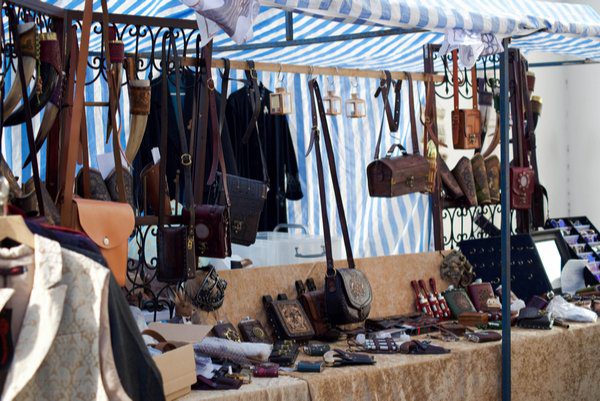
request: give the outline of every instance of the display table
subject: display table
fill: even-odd
[[[474,344],[465,341],[446,343],[434,340],[436,344],[450,348],[452,353],[444,355],[376,355],[377,364],[373,366],[334,368],[326,368],[320,374],[305,374],[293,373],[294,377],[282,377],[275,379],[254,379],[252,384],[242,386],[240,390],[220,391],[195,391],[180,400],[186,401],[199,400],[280,400],[285,401],[307,400],[318,401],[365,400],[392,401],[415,400],[458,400],[489,401],[501,399],[501,343]],[[600,340],[600,324],[576,324],[569,329],[555,328],[549,331],[514,329],[512,336],[512,400],[517,401],[539,401],[560,400],[595,401],[599,399],[600,383],[600,362],[596,353]],[[317,359],[307,357],[301,354],[298,360]]]

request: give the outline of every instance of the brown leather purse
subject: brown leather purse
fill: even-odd
[[[458,50],[452,50],[453,66],[453,73],[452,78],[453,82],[454,100],[454,109],[452,112],[452,121],[453,143],[455,149],[479,149],[481,146],[481,115],[478,109],[477,90],[477,75],[475,65],[471,71],[471,82],[473,83],[472,98],[472,109],[459,109],[459,102],[460,97],[459,90],[458,63]]]
[[[408,154],[402,145],[396,143],[390,147],[384,158],[379,159],[380,146],[383,132],[383,118],[376,147],[374,159],[367,167],[367,173],[369,193],[371,197],[394,197],[416,192],[430,192],[429,179],[429,163],[425,157],[420,154],[416,123],[412,79],[407,72],[409,89],[409,108],[411,127],[411,136],[413,148],[413,154]],[[391,157],[396,148],[403,153],[398,157]],[[387,105],[387,96],[384,95],[384,104]],[[381,86],[389,84],[382,80]]]
[[[130,205],[125,202],[125,188],[123,183],[122,170],[119,149],[119,135],[116,122],[116,110],[118,106],[116,98],[116,77],[110,67],[110,57],[106,57],[109,89],[109,115],[113,141],[113,147],[120,191],[120,202],[110,202],[87,199],[73,199],[74,179],[78,145],[80,141],[84,150],[84,162],[88,163],[87,156],[87,133],[80,128],[85,124],[84,113],[84,80],[77,79],[75,86],[75,96],[71,115],[70,126],[66,156],[66,171],[65,186],[61,211],[61,223],[65,226],[81,230],[87,234],[99,247],[103,256],[119,284],[124,286],[126,276],[128,239],[133,230],[135,222],[134,214]],[[81,50],[76,58],[76,77],[85,77],[89,44],[89,35],[92,17],[92,0],[85,0],[81,40]],[[103,0],[103,32],[107,32],[108,24],[108,14],[105,0]],[[73,64],[70,73],[69,82],[73,83],[75,78]],[[109,38],[104,34],[105,46]],[[73,43],[76,55],[76,38]],[[74,30],[70,33],[75,35]]]
[[[471,162],[468,158],[463,156],[458,162],[452,172],[463,192],[469,206],[478,206],[477,196]]]
[[[298,295],[298,299],[302,305],[312,324],[315,331],[315,338],[326,341],[335,341],[339,338],[340,334],[339,330],[334,329],[329,322],[326,315],[325,296],[323,289],[318,290],[313,279],[311,278],[306,280],[306,286],[300,279],[295,282],[296,291]]]
[[[312,121],[312,132],[310,151],[314,143],[317,165],[320,202],[324,236],[327,270],[324,290],[327,319],[333,324],[346,324],[364,321],[370,313],[372,297],[372,290],[366,275],[355,267],[344,209],[338,180],[332,143],[328,127],[323,103],[316,79],[311,79],[309,83]],[[318,123],[319,116],[325,143],[326,151],[336,202],[337,209],[347,258],[347,268],[335,268],[332,251],[332,245],[327,206],[324,171],[321,153]]]

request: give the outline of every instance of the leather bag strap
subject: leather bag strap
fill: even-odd
[[[21,82],[21,92],[26,118],[25,120],[26,124],[27,137],[29,149],[35,149],[35,140],[33,130],[31,108],[27,92],[28,86],[26,81],[23,63],[21,46],[17,26],[18,28],[17,18],[13,8],[8,8],[11,32],[14,39],[13,41],[18,61],[18,78]],[[44,206],[41,188],[41,182],[37,157],[32,157],[32,173],[34,181],[34,185],[38,204],[38,208],[40,215],[44,215]]]
[[[519,77],[520,53],[516,50],[514,50],[510,59],[510,70],[509,72],[511,83],[512,94],[511,99],[511,113],[513,120],[513,157],[517,158],[518,162],[518,167],[527,167],[526,158],[523,153],[524,149],[523,144],[524,139],[523,112],[523,102],[521,84]]]
[[[168,138],[168,110],[169,100],[168,77],[168,50],[163,43],[163,48],[161,58],[162,77],[161,82],[161,131],[159,149],[160,154],[159,171],[159,199],[158,222],[158,228],[162,229],[164,225],[164,220],[167,212],[165,209],[165,200],[164,198],[168,192],[166,185],[167,156]]]
[[[407,75],[409,94],[409,114],[410,122],[411,138],[413,146],[413,154],[420,155],[418,138],[417,131],[417,126],[415,114],[416,109],[415,111],[414,95],[412,75],[407,72],[406,75]]]
[[[92,20],[93,0],[85,0],[81,33],[81,46],[77,63],[76,75],[78,78],[75,83],[75,98],[73,103],[72,114],[69,122],[70,126],[66,149],[65,176],[65,181],[61,211],[61,224],[65,226],[71,226],[73,215],[73,208],[72,204],[74,179],[78,146],[78,141],[80,137],[79,132],[82,120],[82,116],[84,111],[84,97],[85,75],[88,59],[90,33]]]
[[[320,117],[323,134],[330,172],[333,185],[337,209],[345,247],[347,260],[349,268],[355,268],[355,264],[352,252],[347,223],[340,191],[333,149],[323,104],[319,88],[315,79],[309,80],[309,88],[311,103],[312,129],[312,143],[314,144],[316,153],[319,189],[325,246],[327,270],[327,276],[332,277],[335,273],[332,249],[331,235],[327,209],[327,202],[326,198],[324,172],[320,146],[320,138],[318,124],[318,116]]]
[[[395,84],[391,78],[391,74],[388,70],[384,71],[385,77],[380,80],[380,85],[375,94],[377,98],[381,92],[384,104],[384,113],[382,116],[382,121],[376,146],[374,158],[375,160],[379,159],[380,148],[383,132],[384,121],[387,116],[390,132],[396,132],[399,127],[399,123],[401,91],[402,81],[398,80]],[[394,114],[393,115],[389,103],[389,89],[392,85],[394,86],[395,98]]]

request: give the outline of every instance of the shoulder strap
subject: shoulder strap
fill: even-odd
[[[396,132],[399,126],[400,104],[400,94],[402,83],[399,79],[394,85],[390,71],[384,71],[385,77],[380,80],[380,85],[375,93],[375,97],[378,97],[381,92],[384,104],[384,113],[382,116],[382,121],[376,146],[374,159],[379,159],[380,147],[383,133],[384,119],[387,117],[389,127],[391,132]],[[389,90],[392,85],[394,86],[395,98],[394,115],[392,116],[391,108],[389,104]]]
[[[81,46],[77,63],[76,77],[81,78],[76,80],[75,87],[75,98],[73,104],[69,133],[67,141],[65,169],[65,176],[63,198],[61,209],[61,224],[67,226],[71,226],[72,222],[72,211],[73,188],[77,154],[78,142],[80,136],[79,131],[84,110],[83,106],[85,79],[85,74],[88,58],[90,33],[92,20],[93,0],[85,0],[82,25],[81,40]]]
[[[355,268],[355,263],[353,257],[346,219],[338,179],[332,143],[329,132],[324,108],[319,88],[315,79],[309,80],[309,88],[311,103],[312,127],[312,143],[314,143],[317,161],[317,166],[322,219],[325,244],[327,271],[327,276],[333,276],[335,272],[332,250],[331,235],[329,221],[327,211],[327,205],[323,164],[321,154],[317,114],[320,118],[329,166],[343,238],[345,246],[348,265],[349,268]]]
[[[420,155],[418,138],[417,131],[417,125],[415,115],[414,93],[412,75],[407,72],[406,75],[407,75],[409,94],[409,110],[411,137],[412,142],[413,146],[413,154]]]

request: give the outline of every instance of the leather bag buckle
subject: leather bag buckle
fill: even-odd
[[[192,163],[192,158],[190,154],[189,153],[185,153],[181,155],[181,164],[184,166],[190,166]]]

